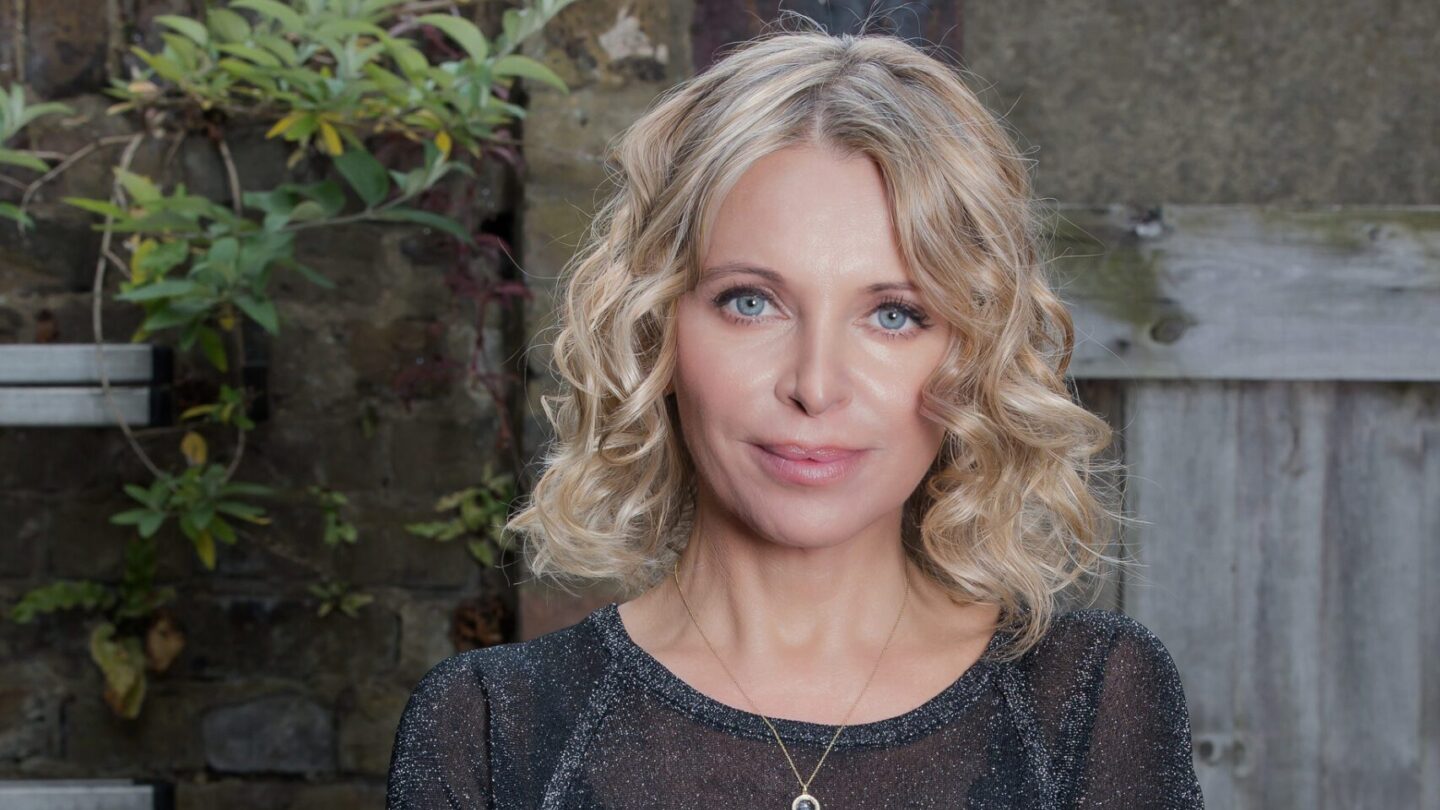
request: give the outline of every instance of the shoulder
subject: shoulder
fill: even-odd
[[[1062,613],[1052,619],[1041,645],[1062,646],[1076,648],[1114,647],[1118,646],[1146,648],[1156,653],[1165,652],[1165,647],[1158,635],[1136,618],[1120,611],[1098,608],[1083,608]]]
[[[1178,674],[1171,654],[1157,634],[1139,620],[1122,612],[1099,608],[1084,608],[1060,614],[1053,618],[1042,640],[1021,659],[1021,666],[1049,681],[1065,682],[1072,686],[1081,683],[1097,687],[1104,683],[1120,680],[1154,686],[1172,687],[1178,684]]]
[[[1119,633],[1146,635],[1154,635],[1145,625],[1130,615],[1120,611],[1093,607],[1071,610],[1057,615],[1053,621],[1055,627],[1062,630],[1069,628],[1073,632],[1081,630],[1096,634],[1109,635]]]
[[[489,703],[522,700],[554,700],[565,703],[563,692],[597,673],[603,662],[598,637],[587,620],[523,641],[503,643],[452,654],[433,665],[414,688],[414,695],[450,703],[482,700]]]
[[[1031,710],[1044,743],[1054,752],[1062,806],[1202,808],[1203,800],[1194,770],[1189,714],[1181,679],[1168,649],[1156,633],[1135,617],[1116,611],[1088,607],[1055,616],[1041,643],[1027,653],[1022,679],[1035,687],[1024,707]]]

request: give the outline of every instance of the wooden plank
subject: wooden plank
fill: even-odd
[[[1433,421],[1440,406],[1440,390],[1431,385],[1348,386],[1337,400],[1330,419],[1331,452],[1326,467],[1323,534],[1321,625],[1325,633],[1320,650],[1322,739],[1322,808],[1405,808],[1421,806],[1419,722],[1422,712],[1421,652],[1422,623],[1433,621],[1420,613],[1422,580],[1440,573],[1421,570],[1423,547],[1436,541],[1435,524],[1426,525],[1422,515],[1437,493],[1423,491],[1425,459],[1440,450],[1423,442],[1420,425]]]
[[[1236,431],[1238,474],[1232,484],[1239,522],[1225,529],[1237,538],[1233,586],[1238,637],[1234,704],[1237,737],[1231,760],[1242,799],[1237,808],[1322,808],[1320,743],[1327,724],[1321,712],[1322,652],[1326,637],[1321,618],[1323,508],[1330,455],[1330,425],[1341,382],[1269,382],[1240,385]],[[1215,598],[1227,598],[1222,581]]]
[[[1423,469],[1419,478],[1421,519],[1419,539],[1422,545],[1421,580],[1421,596],[1416,615],[1420,622],[1419,645],[1421,660],[1420,682],[1422,686],[1421,713],[1418,719],[1421,760],[1421,807],[1431,808],[1440,807],[1440,409],[1432,407],[1420,425]]]
[[[100,369],[95,344],[15,344],[0,346],[0,385],[56,385],[95,383],[100,381]],[[111,384],[148,383],[153,380],[156,370],[154,345],[143,344],[104,344],[105,367]]]
[[[1422,384],[1136,382],[1132,388],[1126,444],[1130,469],[1127,510],[1142,522],[1132,535],[1131,549],[1147,567],[1140,582],[1125,582],[1125,610],[1157,632],[1181,669],[1191,713],[1199,773],[1209,806],[1233,808],[1435,807],[1440,769],[1440,632],[1435,617],[1440,601],[1440,403],[1440,387]]]
[[[104,400],[101,387],[66,387],[16,387],[0,388],[0,425],[23,427],[118,427]],[[129,425],[150,425],[152,418],[152,388],[131,386],[110,389],[123,419]]]
[[[1070,373],[1077,378],[1155,379],[1440,380],[1440,298],[1440,207],[1404,207],[1280,209],[1240,205],[1176,205],[1156,209],[1157,217],[1147,220],[1125,207],[1059,206],[1051,246],[1053,280],[1076,319],[1076,347]]]
[[[1124,610],[1156,633],[1177,663],[1190,714],[1196,769],[1208,807],[1243,808],[1232,756],[1237,731],[1233,709],[1241,655],[1236,627],[1240,621],[1232,591],[1239,539],[1233,529],[1239,520],[1232,483],[1243,477],[1237,444],[1238,383],[1143,381],[1129,384],[1127,451],[1126,513],[1139,521],[1127,530],[1127,548],[1146,568],[1124,579]]]

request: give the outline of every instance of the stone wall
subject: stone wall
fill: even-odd
[[[350,225],[309,231],[297,240],[300,260],[338,283],[333,291],[280,271],[270,287],[281,312],[278,339],[247,329],[247,358],[266,363],[267,416],[250,435],[236,478],[294,490],[314,482],[346,493],[361,537],[353,548],[324,549],[320,509],[295,498],[263,502],[274,521],[219,549],[217,569],[207,573],[172,521],[159,535],[159,583],[179,589],[170,605],[187,645],[166,673],[152,673],[139,719],[118,719],[102,700],[103,678],[88,654],[88,617],[63,612],[26,625],[0,622],[0,778],[133,777],[172,780],[179,808],[381,807],[395,726],[411,689],[435,662],[458,650],[515,636],[514,573],[480,568],[460,543],[441,544],[406,533],[404,524],[434,519],[437,496],[479,483],[485,462],[507,470],[511,454],[495,447],[502,413],[484,390],[443,367],[447,360],[463,371],[479,336],[487,347],[480,362],[494,370],[510,361],[522,321],[492,308],[483,335],[477,334],[474,305],[449,289],[457,270],[494,278],[515,270],[487,256],[456,261],[439,234],[413,226]],[[131,528],[109,524],[108,516],[133,506],[121,485],[152,480],[117,428],[0,429],[0,609],[37,585],[64,578],[117,582]],[[77,114],[44,118],[30,127],[30,147],[67,153],[99,137],[130,132],[130,121],[103,112],[115,100],[100,94],[108,64],[157,13],[194,13],[186,2],[43,3],[0,0],[0,85],[24,80],[33,100],[64,100]],[[0,223],[0,343],[89,343],[91,294],[99,241],[88,216],[58,201],[66,195],[104,197],[118,148],[110,147],[46,187],[31,208],[39,229],[22,238],[10,222]],[[229,193],[215,148],[193,136],[165,163],[170,143],[149,142],[137,152],[133,170],[228,203]],[[263,128],[228,135],[246,191],[294,179],[283,170],[288,144],[265,140]],[[519,187],[515,172],[496,160],[483,169],[472,215],[512,241]],[[310,560],[377,598],[351,618],[335,613],[321,619],[306,587],[317,579]],[[164,468],[182,469],[178,429],[139,430],[140,443]],[[140,322],[139,307],[116,301],[105,306],[105,340],[124,343]],[[213,455],[229,459],[234,435],[206,431]],[[410,387],[401,375],[418,369],[434,371],[433,382]],[[502,6],[491,3],[476,13],[488,31]],[[177,390],[192,384],[185,361]]]

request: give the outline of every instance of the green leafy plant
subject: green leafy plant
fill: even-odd
[[[308,590],[320,600],[317,615],[324,617],[336,610],[340,611],[353,618],[357,616],[360,608],[374,600],[373,595],[354,591],[349,584],[342,581],[330,580],[310,585]]]
[[[122,276],[115,299],[135,304],[145,314],[131,341],[172,338],[183,352],[196,351],[214,373],[230,376],[214,400],[189,407],[181,414],[183,470],[172,472],[150,458],[123,422],[119,425],[153,478],[122,487],[136,505],[110,516],[112,524],[135,527],[120,585],[68,580],[49,583],[24,594],[8,615],[19,623],[65,609],[100,615],[90,638],[91,657],[106,676],[106,701],[121,716],[136,717],[144,701],[146,670],[163,671],[184,641],[164,607],[175,592],[154,585],[155,541],[173,521],[207,571],[216,569],[220,547],[248,540],[247,527],[265,527],[272,519],[257,500],[282,496],[276,488],[233,480],[253,423],[241,369],[244,318],[276,337],[283,327],[271,285],[276,273],[293,273],[327,290],[336,283],[296,260],[296,242],[309,230],[358,222],[419,224],[448,235],[473,248],[494,238],[423,205],[424,197],[444,182],[476,180],[473,163],[491,156],[514,160],[505,127],[526,114],[510,97],[515,79],[529,79],[569,92],[556,74],[516,49],[574,0],[542,0],[502,13],[501,31],[492,38],[463,16],[439,13],[426,0],[237,0],[210,8],[200,17],[159,15],[161,51],[133,47],[129,78],[112,77],[105,93],[118,100],[107,112],[143,122],[136,134],[101,138],[50,167],[51,153],[0,147],[0,162],[40,173],[17,203],[0,202],[0,213],[23,231],[35,225],[26,208],[39,188],[75,162],[109,146],[123,145],[108,198],[65,197],[62,202],[97,216],[101,245],[94,288],[103,291],[107,269]],[[190,192],[182,183],[167,190],[129,167],[136,150],[146,138],[190,138],[198,133],[211,141],[224,164],[230,192],[228,206]],[[439,511],[459,510],[443,531],[425,523],[414,533],[444,541],[468,535],[467,549],[480,564],[493,565],[502,549],[495,535],[514,490],[508,478],[486,468],[484,485],[442,497]],[[267,136],[293,145],[285,165],[324,161],[337,178],[241,192],[240,168],[227,146],[226,132],[252,123],[265,127]],[[357,543],[361,532],[341,514],[351,503],[344,494],[312,483],[299,492],[324,515],[323,546],[340,549]],[[71,111],[60,103],[27,104],[20,86],[0,92],[0,145],[40,116]],[[320,581],[310,586],[321,616],[337,611],[350,616],[375,599],[319,569]],[[213,462],[203,429],[233,429],[235,451],[227,464]],[[481,303],[524,294],[505,281],[476,298]],[[123,234],[126,259],[111,249],[114,236]],[[98,326],[103,299],[98,293],[92,304]]]
[[[199,558],[207,569],[214,570],[216,561],[216,541],[232,546],[239,540],[235,528],[227,517],[261,525],[270,524],[263,508],[241,501],[242,497],[273,495],[275,490],[267,486],[228,481],[224,466],[202,462],[191,466],[178,476],[164,475],[146,488],[133,484],[126,484],[123,490],[143,506],[112,515],[111,523],[135,526],[142,537],[153,537],[168,518],[174,517],[183,532],[191,541]]]
[[[358,537],[358,528],[353,524],[345,521],[339,511],[349,504],[349,499],[343,493],[316,485],[312,485],[307,489],[323,510],[325,519],[322,542],[327,546],[333,547],[343,544],[356,544]]]
[[[448,520],[412,523],[406,526],[407,531],[417,536],[447,543],[462,537],[466,538],[466,546],[472,557],[484,566],[494,566],[499,554],[508,549],[508,542],[501,531],[516,493],[513,476],[506,474],[496,474],[487,462],[481,486],[467,488],[445,495],[438,500],[434,508],[437,512],[455,512]]]
[[[55,102],[28,105],[23,88],[18,85],[11,85],[8,90],[0,91],[0,164],[6,164],[40,172],[48,172],[50,167],[45,161],[28,152],[7,148],[2,145],[7,142],[30,122],[44,115],[73,113],[73,107]],[[13,220],[23,230],[34,227],[34,221],[18,206],[13,203],[0,201],[0,218]]]
[[[160,608],[175,598],[176,592],[172,586],[155,587],[156,544],[152,534],[132,537],[127,546],[123,578],[117,587],[92,581],[60,580],[29,591],[10,611],[10,618],[17,623],[31,623],[41,615],[70,610],[80,610],[101,615],[103,619],[92,627],[89,643],[90,654],[106,679],[104,698],[116,714],[128,718],[138,717],[145,693],[146,669],[163,673],[183,646],[183,636]],[[120,630],[139,626],[145,628],[143,633]]]

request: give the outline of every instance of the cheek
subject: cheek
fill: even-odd
[[[895,463],[906,466],[918,465],[926,469],[944,440],[945,428],[922,415],[922,389],[941,357],[910,358],[889,364],[885,372],[891,384],[874,386],[876,397],[875,401],[881,420],[894,428],[887,436],[887,443],[897,456]]]
[[[678,313],[675,382],[677,400],[683,413],[689,412],[704,418],[703,424],[714,425],[730,416],[742,413],[741,403],[754,401],[754,391],[762,372],[744,352],[734,351],[733,338],[696,308],[700,305],[686,302]]]

